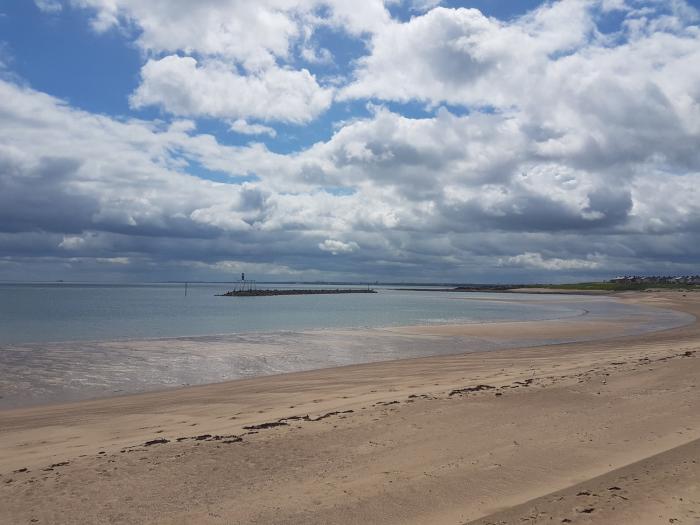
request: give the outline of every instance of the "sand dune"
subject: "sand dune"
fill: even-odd
[[[0,412],[0,523],[692,523],[700,522],[700,394],[700,329],[697,324],[650,334],[587,342],[387,362],[259,378],[185,389],[61,405]],[[659,293],[624,295],[622,299],[700,314],[700,294]]]

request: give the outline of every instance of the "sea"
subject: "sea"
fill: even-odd
[[[392,331],[389,338],[385,329],[401,326],[588,318],[628,320],[626,334],[675,327],[692,321],[691,317],[681,313],[624,304],[607,297],[463,292],[444,292],[428,286],[409,291],[398,287],[376,286],[377,294],[300,295],[255,297],[220,297],[232,284],[170,283],[107,284],[99,283],[0,283],[0,409],[85,399],[304,370],[392,359],[516,347],[523,341],[436,337],[430,340],[405,337]],[[259,284],[270,288],[340,288],[345,286]],[[528,344],[565,342],[544,337]]]
[[[469,293],[470,301],[464,301],[464,294],[444,293],[426,286],[422,292],[381,287],[377,294],[305,295],[261,297],[220,297],[232,286],[223,284],[134,284],[49,283],[0,284],[0,343],[19,343],[174,337],[268,331],[332,328],[365,328],[438,323],[531,320],[572,317],[582,314],[581,307],[540,300],[535,304],[501,300],[504,294]],[[271,284],[257,286],[272,288],[352,288],[349,286]]]

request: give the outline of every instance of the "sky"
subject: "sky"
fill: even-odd
[[[259,280],[308,280],[519,283],[609,279],[621,274],[700,274],[700,0],[563,0],[557,1],[317,0],[0,0],[0,280],[164,281],[169,280],[234,280],[242,272]]]

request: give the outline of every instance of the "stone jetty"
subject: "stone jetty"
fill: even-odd
[[[219,296],[236,297],[274,296],[287,295],[310,295],[333,294],[357,294],[378,293],[373,289],[251,289],[246,290],[237,290],[229,291]]]

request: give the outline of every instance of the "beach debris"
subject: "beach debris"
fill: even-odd
[[[343,411],[334,411],[323,414],[317,417],[313,418],[307,414],[302,416],[291,416],[279,419],[275,422],[264,423],[259,425],[245,426],[244,429],[249,430],[257,430],[281,426],[288,425],[287,421],[299,421],[316,422],[333,416],[354,413],[354,410],[347,410]]]
[[[178,442],[182,442],[187,440],[200,441],[220,441],[224,443],[232,443],[239,442],[243,440],[241,436],[230,434],[232,435],[218,435],[205,434],[201,435],[188,437],[179,437],[175,440]]]
[[[62,462],[55,463],[41,470],[44,471],[53,471],[55,468],[65,466],[69,464],[71,462],[67,461]]]
[[[495,389],[496,387],[489,385],[484,384],[480,384],[475,386],[452,390],[449,394],[449,396],[457,395],[461,395],[469,393]]]
[[[354,410],[348,410],[344,411],[337,411],[329,412],[320,416],[316,418],[309,418],[308,421],[318,421],[332,416],[345,414],[354,413]]]
[[[144,446],[150,446],[160,444],[164,444],[169,442],[169,440],[162,438],[160,439],[156,439],[148,441],[144,443]]]
[[[288,423],[281,421],[277,421],[273,422],[268,422],[256,425],[244,426],[243,428],[247,430],[258,430],[272,428],[282,426],[287,426]]]
[[[416,398],[426,399],[431,400],[429,399],[434,399],[436,398],[432,396],[427,394],[415,395],[417,394],[412,394],[408,396],[408,399],[418,399]]]

